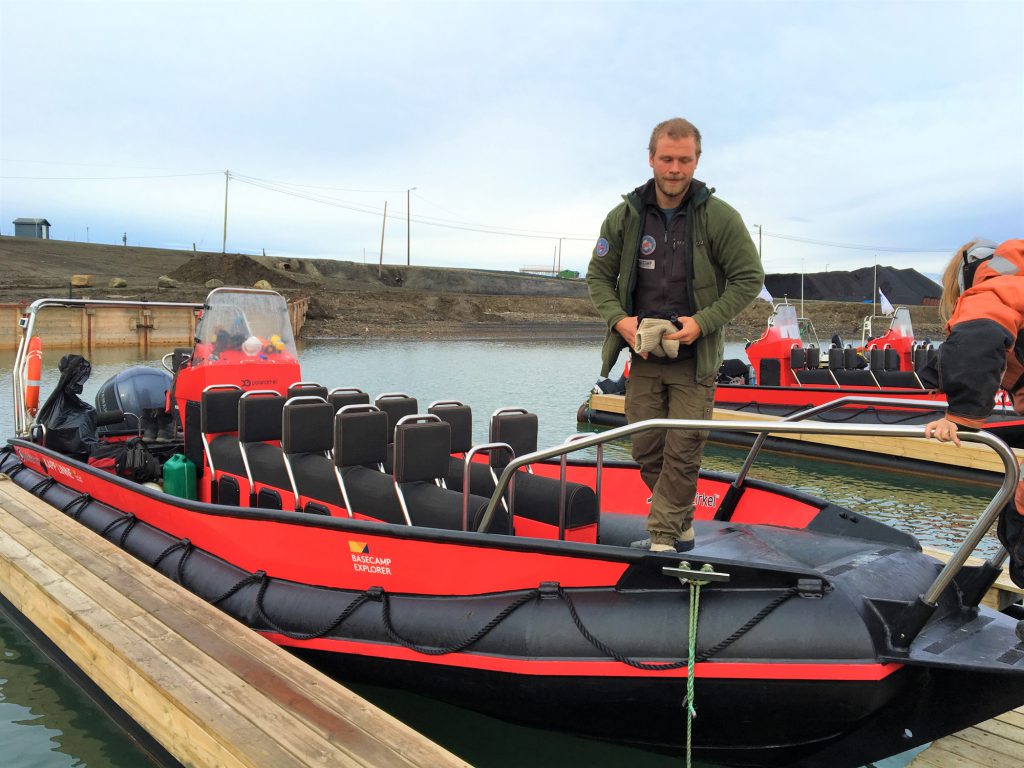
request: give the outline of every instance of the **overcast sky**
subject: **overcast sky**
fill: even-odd
[[[225,170],[229,169],[227,251],[377,261],[387,203],[384,262],[421,264],[513,269],[554,264],[561,244],[561,266],[585,271],[602,219],[621,196],[650,178],[646,144],[655,123],[676,115],[691,119],[704,135],[698,175],[741,213],[772,272],[852,268],[882,264],[938,273],[955,247],[978,234],[1000,241],[1024,233],[1024,1],[887,2],[766,0],[759,2],[227,2],[0,2],[0,233],[10,235],[17,217],[46,217],[57,239],[141,245],[221,251],[224,224]]]

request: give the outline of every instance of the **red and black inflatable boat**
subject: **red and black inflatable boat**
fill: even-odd
[[[1002,452],[1008,477],[963,548],[946,567],[924,554],[914,537],[825,501],[774,484],[704,472],[698,493],[697,547],[684,555],[646,552],[628,546],[643,535],[647,492],[631,463],[572,460],[566,454],[644,429],[706,429],[706,422],[649,421],[538,451],[535,414],[506,408],[491,416],[489,443],[471,445],[471,409],[457,402],[438,402],[425,409],[400,392],[371,399],[355,388],[329,390],[302,380],[284,301],[269,292],[217,288],[202,309],[195,349],[175,356],[170,409],[182,426],[176,437],[152,442],[178,450],[173,468],[196,466],[196,499],[169,494],[172,461],[165,464],[164,488],[131,480],[54,449],[41,428],[11,439],[0,457],[0,472],[267,637],[346,679],[421,691],[504,719],[669,752],[685,749],[687,675],[695,675],[693,750],[704,759],[730,764],[856,766],[933,739],[1024,704],[1024,630],[1018,618],[979,606],[1007,553],[972,568],[963,562],[1007,502],[1018,473],[1011,452],[985,432],[967,436]],[[884,436],[918,434],[917,427],[775,425],[772,430],[850,430]],[[699,583],[699,611],[692,627],[688,607]],[[38,302],[30,309],[25,338],[30,337]],[[687,653],[690,632],[696,637],[694,658]]]
[[[830,349],[819,348],[815,342],[804,343],[795,306],[785,303],[775,306],[762,336],[746,346],[747,360],[730,359],[723,362],[715,392],[715,407],[748,414],[784,418],[846,398],[856,398],[858,402],[821,413],[814,418],[821,421],[868,424],[925,424],[944,412],[946,401],[944,394],[927,388],[920,377],[939,352],[930,341],[916,341],[909,311],[904,307],[895,308],[886,330],[857,348],[835,337]],[[577,422],[614,427],[626,424],[621,400],[629,379],[624,375],[616,381],[605,380],[596,385],[591,396],[578,408]],[[985,428],[1013,447],[1024,447],[1024,417],[1014,412],[1007,396],[1001,392]],[[750,435],[712,430],[712,440],[734,444],[751,444]],[[814,451],[806,445],[773,441],[774,449]],[[882,400],[915,401],[916,406],[885,404]],[[836,449],[820,453],[835,458]]]

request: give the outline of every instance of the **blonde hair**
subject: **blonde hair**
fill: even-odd
[[[946,267],[942,277],[942,295],[938,304],[940,318],[945,322],[949,322],[961,293],[959,282],[959,276],[965,263],[964,257],[979,241],[975,239],[965,244],[956,251]]]
[[[658,139],[663,135],[667,135],[671,139],[676,140],[692,136],[695,140],[696,154],[699,159],[701,152],[701,135],[699,130],[690,122],[682,118],[677,117],[659,123],[652,132],[649,144],[649,154],[653,157],[655,153]]]

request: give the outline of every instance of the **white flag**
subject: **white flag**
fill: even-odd
[[[771,303],[773,302],[773,298],[769,292],[764,284],[763,284],[760,292],[757,298]]]
[[[891,314],[894,312],[894,308],[882,291],[879,288],[879,294],[880,300],[881,310],[883,314]]]

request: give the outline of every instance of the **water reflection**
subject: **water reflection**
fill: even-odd
[[[95,768],[133,768],[154,764],[130,737],[122,731],[74,684],[0,611],[0,743],[3,747],[3,765],[7,768],[37,768],[41,766],[91,766]]]

